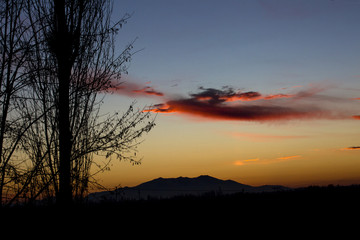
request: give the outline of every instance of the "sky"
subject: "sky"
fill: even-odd
[[[105,98],[104,111],[118,111],[126,108],[136,99],[138,109],[144,108],[156,117],[156,127],[146,135],[138,149],[138,156],[143,159],[141,165],[133,166],[127,162],[112,161],[111,170],[102,174],[100,183],[106,186],[133,186],[158,177],[194,177],[205,174],[222,179],[230,179],[249,185],[279,184],[291,187],[334,184],[353,184],[360,182],[360,0],[216,0],[151,0],[123,0],[114,2],[113,17],[114,21],[129,13],[133,15],[119,32],[115,46],[119,52],[129,43],[136,39],[134,46],[137,52],[133,57],[121,88]]]

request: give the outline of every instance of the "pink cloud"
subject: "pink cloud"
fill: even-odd
[[[133,82],[125,81],[125,82],[118,84],[114,84],[115,86],[109,90],[117,94],[132,97],[143,97],[156,96],[161,97],[165,94],[161,92],[156,90],[153,87],[146,85],[152,83],[150,82],[146,82],[145,84],[141,84]]]
[[[273,99],[284,98],[291,98],[296,96],[297,95],[289,94],[277,94],[273,95],[268,95],[265,97],[263,98],[267,100]]]
[[[136,93],[148,95],[163,96],[165,95],[161,92],[157,91],[154,90],[154,88],[147,86],[142,89],[137,90],[133,90],[134,93]]]

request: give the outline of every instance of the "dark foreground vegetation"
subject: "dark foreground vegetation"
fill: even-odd
[[[96,235],[102,238],[109,237],[134,236],[164,236],[171,239],[181,237],[187,238],[196,236],[201,237],[219,236],[223,239],[230,239],[236,236],[266,237],[275,236],[283,236],[287,239],[317,237],[322,240],[328,236],[342,236],[338,239],[351,239],[358,233],[360,206],[360,185],[347,186],[309,187],[286,191],[269,193],[240,193],[229,195],[220,195],[212,192],[199,196],[184,196],[167,199],[156,199],[110,202],[73,204],[73,206],[68,208],[59,207],[55,205],[39,206],[15,206],[0,209],[0,221],[2,229],[7,229],[13,227],[20,230],[17,234],[35,234],[44,229],[50,232],[66,236],[87,236],[92,237]]]
[[[50,215],[54,213],[68,214],[82,217],[98,215],[105,217],[115,216],[143,218],[154,216],[178,217],[180,216],[189,217],[237,215],[242,216],[260,216],[268,214],[303,215],[309,214],[313,216],[320,215],[324,215],[329,216],[343,214],[353,214],[355,217],[360,211],[360,185],[342,186],[334,186],[330,185],[326,187],[312,186],[304,188],[299,188],[287,191],[256,193],[239,193],[226,195],[222,195],[212,192],[207,193],[200,196],[180,196],[168,199],[126,200],[114,202],[110,201],[106,201],[99,203],[86,202],[74,204],[72,207],[64,209],[54,205],[19,205],[0,209],[3,214],[33,214],[31,213]]]
[[[35,233],[40,229],[47,229],[47,231],[71,236],[76,235],[93,237],[95,233],[100,238],[123,236],[157,236],[161,235],[171,239],[175,236],[187,238],[194,236],[202,237],[207,236],[221,236],[221,239],[230,239],[236,236],[244,236],[248,235],[260,237],[279,236],[286,236],[286,239],[290,239],[294,236],[307,238],[317,236],[322,240],[326,236],[339,235],[343,239],[351,239],[358,233],[360,206],[360,185],[344,187],[340,186],[318,187],[310,187],[280,192],[266,193],[240,193],[229,195],[219,195],[215,193],[210,193],[199,196],[185,196],[168,199],[155,199],[111,202],[74,204],[71,208],[58,207],[54,205],[42,206],[16,206],[0,209],[0,222],[3,229],[16,226],[17,229],[29,229],[24,234]]]

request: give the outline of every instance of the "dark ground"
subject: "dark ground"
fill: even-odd
[[[157,212],[166,214],[171,212],[181,214],[190,211],[209,213],[214,212],[241,212],[250,214],[254,212],[287,212],[291,211],[295,212],[320,211],[328,212],[335,211],[353,211],[360,210],[360,185],[342,186],[334,186],[330,185],[326,187],[311,186],[304,188],[299,188],[287,191],[283,191],[267,193],[240,193],[228,195],[220,195],[210,192],[201,196],[181,196],[168,199],[156,199],[93,203],[74,204],[71,208],[71,212],[81,212],[106,213],[107,211],[116,212],[121,212],[125,214],[153,212]],[[2,214],[11,213],[31,212],[35,211],[39,213],[57,211],[64,212],[64,209],[57,208],[56,205],[46,206],[33,206],[19,206],[7,207],[0,210]]]
[[[202,196],[186,196],[169,199],[153,199],[137,201],[107,202],[96,204],[87,204],[75,205],[71,208],[63,209],[53,206],[18,206],[0,209],[1,223],[27,223],[41,226],[46,225],[53,227],[55,222],[59,221],[77,229],[78,225],[87,226],[90,231],[103,230],[107,233],[121,229],[134,229],[136,235],[138,229],[150,229],[158,231],[162,229],[185,229],[189,228],[199,230],[207,226],[208,234],[210,230],[216,231],[225,229],[232,230],[237,229],[244,232],[254,229],[260,233],[264,231],[263,226],[269,231],[269,225],[271,230],[276,232],[295,227],[299,232],[311,229],[324,230],[327,234],[339,230],[341,226],[347,226],[347,233],[351,230],[358,230],[360,223],[360,184],[350,186],[309,187],[280,192],[266,193],[241,193],[229,195],[217,195],[213,193],[209,193]],[[62,222],[61,219],[68,219]]]

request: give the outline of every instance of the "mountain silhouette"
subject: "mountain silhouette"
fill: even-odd
[[[126,187],[111,191],[100,192],[89,194],[88,199],[96,202],[104,200],[107,201],[116,201],[124,199],[127,200],[133,200],[153,198],[169,198],[177,196],[195,195],[196,196],[202,195],[208,193],[219,194],[231,194],[240,192],[251,193],[271,192],[289,190],[287,187],[276,185],[267,185],[256,187],[239,183],[232,180],[222,180],[206,175],[202,175],[194,178],[185,177],[171,178],[158,178],[141,184],[134,187]]]

